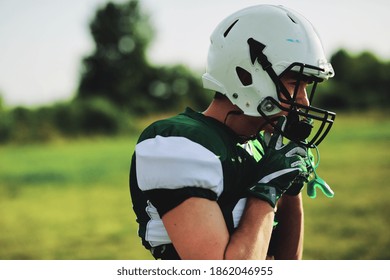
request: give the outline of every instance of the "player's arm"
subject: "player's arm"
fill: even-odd
[[[277,216],[278,224],[272,235],[272,242],[273,254],[275,259],[301,259],[303,250],[304,224],[304,214],[301,194],[295,196],[283,195],[278,204],[278,210],[276,216]]]
[[[267,202],[254,198],[248,199],[246,208],[238,227],[232,236],[230,236],[225,223],[224,218],[217,203],[211,200],[193,197],[186,200],[176,207],[165,214],[162,218],[165,227],[172,241],[174,246],[182,259],[265,259],[273,226],[274,212],[272,207]]]
[[[265,149],[265,153],[259,163],[259,181],[247,190],[248,200],[246,208],[237,230],[230,237],[225,224],[224,219],[217,203],[206,199],[192,198],[186,200],[163,215],[162,219],[170,237],[181,258],[210,259],[265,259],[271,235],[274,215],[273,210],[278,200],[299,174],[305,171],[305,164],[300,154],[307,154],[302,148],[291,142],[283,145],[282,136],[278,133],[274,133]],[[282,130],[286,120],[283,116],[277,124]]]

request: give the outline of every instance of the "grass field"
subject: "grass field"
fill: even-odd
[[[0,259],[151,259],[150,254],[143,249],[137,236],[135,218],[132,212],[128,188],[128,173],[130,158],[137,135],[128,138],[98,139],[53,142],[49,144],[11,145],[0,146]],[[319,193],[316,199],[310,199],[305,194],[305,221],[306,225],[304,259],[390,259],[390,225],[388,217],[390,213],[390,188],[387,176],[390,170],[390,118],[380,118],[378,114],[354,115],[339,114],[334,127],[327,139],[320,147],[322,161],[317,173],[328,182],[335,192],[335,198],[329,199]]]

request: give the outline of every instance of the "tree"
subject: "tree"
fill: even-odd
[[[78,97],[83,98],[101,96],[107,98],[116,104],[121,106],[126,105],[130,102],[129,97],[134,96],[131,92],[139,92],[142,81],[149,71],[145,53],[153,35],[152,29],[148,22],[147,16],[141,13],[138,1],[131,1],[121,4],[109,3],[98,11],[90,26],[91,33],[96,45],[94,53],[83,61],[84,67],[78,91]]]
[[[336,73],[335,77],[331,80],[337,85],[334,88],[338,89],[338,99],[344,99],[344,104],[348,104],[348,107],[353,108],[366,109],[374,107],[384,107],[389,106],[390,99],[389,96],[390,81],[389,68],[389,63],[384,63],[377,58],[373,53],[366,51],[354,56],[350,55],[346,50],[340,50],[332,56],[331,61]]]
[[[150,65],[147,59],[147,49],[153,38],[154,32],[149,22],[148,16],[142,12],[138,1],[132,0],[123,4],[108,3],[105,7],[98,10],[90,25],[91,33],[96,45],[94,53],[83,60],[84,69],[80,81],[77,98],[86,99],[93,97],[101,97],[105,98],[120,108],[139,114],[144,113],[168,110],[175,108],[185,100],[193,101],[197,108],[204,107],[207,99],[198,79],[186,68],[182,66],[158,67]]]

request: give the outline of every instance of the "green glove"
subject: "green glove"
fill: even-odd
[[[283,144],[283,136],[277,131],[283,131],[286,123],[286,117],[282,116],[279,119],[276,125],[277,128],[272,135],[268,144],[264,146],[264,154],[262,158],[259,162],[259,181],[253,186],[246,191],[250,195],[266,201],[273,207],[275,207],[278,200],[281,196],[291,185],[294,180],[299,176],[304,176],[308,173],[304,159],[307,153],[306,148],[290,141],[286,144]]]
[[[304,184],[308,182],[309,180],[309,176],[313,173],[314,169],[313,170],[314,162],[314,157],[310,149],[307,150],[307,155],[304,159],[308,173],[303,173],[298,176],[297,177],[292,184],[287,190],[285,193],[286,195],[295,196],[299,194],[304,186]]]
[[[294,181],[291,186],[285,193],[285,194],[293,196],[298,195],[301,191],[304,186],[304,183],[307,183],[307,195],[311,198],[315,198],[317,193],[316,188],[320,189],[327,197],[331,198],[334,196],[334,192],[326,182],[321,178],[317,175],[316,170],[318,167],[320,159],[319,154],[318,148],[316,147],[318,161],[316,165],[315,163],[314,156],[310,149],[308,150],[307,157],[304,158],[308,172],[308,173],[304,174],[300,174]]]

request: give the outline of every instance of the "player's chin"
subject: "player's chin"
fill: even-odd
[[[266,132],[271,133],[275,132],[274,131],[274,129],[272,125],[268,124],[262,129]]]
[[[280,114],[273,116],[268,119],[272,122],[270,123],[268,123],[261,129],[264,130],[265,132],[272,133],[274,132],[274,127],[272,126],[275,126],[278,121],[279,117],[283,115],[284,114]]]

